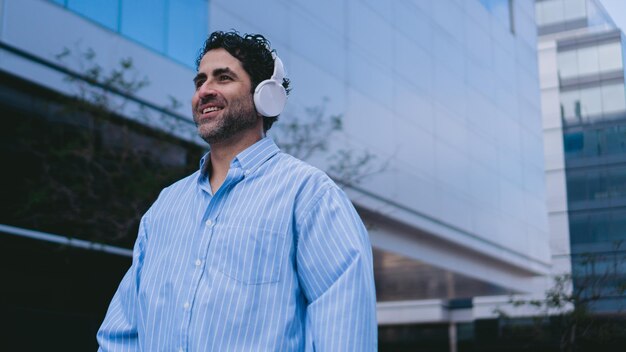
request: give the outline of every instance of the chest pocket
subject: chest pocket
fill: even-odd
[[[217,267],[220,272],[229,277],[244,284],[257,285],[277,282],[280,280],[282,263],[286,261],[285,254],[286,238],[283,234],[253,227],[225,227],[216,240],[216,253],[218,262]]]

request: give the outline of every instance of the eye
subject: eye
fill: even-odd
[[[231,81],[232,79],[232,77],[228,75],[224,74],[220,75],[218,77],[219,82],[220,81]]]
[[[194,85],[196,90],[197,90],[201,87],[205,80],[199,79],[201,80],[198,80],[194,81]]]

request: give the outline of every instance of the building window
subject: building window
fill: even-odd
[[[607,211],[588,211],[578,214],[570,214],[570,224],[571,240],[572,244],[587,244],[591,243],[598,244],[604,244],[605,250],[610,250],[614,242],[624,240],[624,234],[626,230],[626,211],[619,209],[612,209]]]
[[[626,95],[623,82],[613,83],[606,82],[597,86],[574,90],[564,91],[560,92],[561,112],[562,118],[565,124],[569,125],[592,122],[599,120],[608,120],[616,118],[623,118],[623,115],[626,110]]]
[[[155,1],[149,0],[127,0],[122,2],[120,24],[120,33],[160,53],[165,53],[168,25],[166,17],[167,5],[166,1],[160,0]],[[145,12],[149,8],[149,15]]]
[[[114,31],[117,31],[119,27],[118,23],[119,21],[119,1],[99,0],[88,1],[74,0],[65,0],[65,7],[72,11],[90,19],[91,20],[105,27]]]
[[[208,34],[208,0],[94,0],[90,1],[72,0],[50,0],[102,26],[189,67],[194,68],[197,52]]]
[[[620,200],[626,200],[626,166],[612,165],[610,166],[602,165],[591,168],[568,169],[567,179],[568,199],[568,204],[572,205],[583,206],[597,202],[614,202]]]
[[[604,73],[615,71],[623,71],[622,47],[620,41],[615,42],[563,51],[558,53],[558,58],[559,78],[563,80],[579,77],[598,75]]]
[[[604,126],[595,127],[592,125],[586,125],[581,128],[579,127],[564,130],[564,148],[566,160],[593,158],[608,156],[626,155],[626,125]]]
[[[554,24],[573,21],[587,17],[586,16],[587,11],[586,4],[586,0],[538,0],[535,7],[536,13],[536,21],[538,26],[554,25]]]

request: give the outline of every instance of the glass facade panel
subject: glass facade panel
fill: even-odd
[[[84,1],[80,0],[67,0],[66,4],[67,8],[92,20],[112,30],[117,31],[119,23],[119,1],[101,0]],[[150,17],[146,15],[145,17]]]
[[[208,34],[208,0],[95,0],[91,1],[71,0],[50,0],[61,5],[133,40],[155,51],[165,55],[189,67],[194,67],[196,54]]]
[[[176,1],[170,1],[170,7],[168,13],[168,18],[169,26],[167,36],[168,43],[167,52],[169,56],[186,65],[194,65],[197,54],[202,44],[208,35],[208,21],[207,0],[178,0]]]
[[[120,32],[124,35],[141,43],[161,53],[165,52],[166,33],[167,25],[165,14],[166,8],[166,0],[124,0],[122,3],[122,15],[120,27]]]
[[[609,231],[608,223],[610,218],[610,213],[597,212],[599,213],[592,213],[570,214],[570,223],[571,239],[572,244],[587,243],[602,241],[602,238],[606,238]]]
[[[599,63],[598,50],[596,46],[583,48],[577,50],[578,54],[578,71],[580,76],[587,75],[591,75],[599,73]]]
[[[581,171],[577,172],[569,172],[566,182],[567,182],[567,188],[568,202],[574,202],[582,200],[586,200],[588,198],[587,175],[586,171]]]
[[[626,200],[626,167],[622,166],[603,166],[605,165],[589,169],[569,169],[567,178],[568,200],[569,204],[587,201],[610,200]]]
[[[603,106],[603,114],[614,114],[626,111],[626,95],[624,89],[624,84],[613,84],[609,85],[604,85],[601,87]]]
[[[563,16],[565,21],[569,21],[578,19],[586,17],[586,0],[567,0],[567,3],[564,3],[563,12]]]
[[[561,92],[560,96],[561,106],[561,110],[562,118],[569,122],[582,122],[581,102],[580,91],[576,90],[572,91]]]
[[[606,248],[610,248],[612,243],[626,239],[626,211],[618,209],[612,209],[605,211],[592,211],[570,214],[570,226],[571,240],[572,244],[593,243],[607,243]]]
[[[559,77],[562,79],[566,79],[576,77],[579,75],[578,68],[578,60],[577,51],[573,50],[566,51],[558,53],[558,63]]]
[[[626,155],[626,125],[617,125],[619,126],[596,127],[586,126],[581,130],[572,131],[564,130],[564,147],[566,160],[580,158],[591,158],[612,155]]]
[[[583,117],[590,117],[597,116],[602,114],[602,100],[601,87],[593,87],[581,90],[580,91],[580,97],[581,113]]]
[[[542,2],[536,2],[535,5],[535,18],[536,24],[541,27],[544,23],[544,3]]]
[[[611,84],[604,84],[600,86],[571,91],[565,91],[560,94],[561,106],[561,113],[562,117],[566,123],[574,123],[589,122],[593,120],[600,120],[606,118],[615,118],[616,116],[621,119],[620,113],[626,112],[626,95],[623,83],[615,83]]]
[[[537,14],[537,18],[542,20],[537,24],[542,25],[548,25],[558,23],[564,21],[564,7],[563,0],[550,0],[548,1],[537,2],[536,9]]]
[[[559,78],[566,79],[581,76],[585,76],[598,75],[599,73],[612,72],[622,70],[623,66],[622,50],[620,42],[614,42],[600,45],[559,52],[558,56]]]
[[[613,198],[626,199],[626,167],[615,167],[609,169],[608,172],[609,175],[608,178],[610,181],[607,188],[608,190],[608,194]]]
[[[603,45],[598,48],[599,54],[599,67],[601,72],[606,72],[618,70],[622,70],[623,68],[622,47],[620,42],[611,43]]]
[[[608,174],[607,170],[603,169],[590,170],[586,172],[586,179],[588,186],[588,193],[584,200],[605,200],[610,198],[608,191]]]
[[[626,212],[621,212],[612,214],[612,217],[610,227],[610,234],[614,234],[614,238],[610,238],[614,241],[619,241],[626,240]]]

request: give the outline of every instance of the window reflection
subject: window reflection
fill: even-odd
[[[626,167],[622,166],[615,167],[615,166],[608,167],[604,165],[593,169],[583,169],[573,170],[569,169],[567,172],[567,177],[568,203],[573,204],[577,204],[594,201],[610,201],[619,199],[626,200]]]
[[[597,76],[602,73],[614,71],[621,71],[623,66],[621,42],[617,41],[611,43],[607,43],[600,45],[559,52],[558,57],[559,75],[560,79],[568,79],[576,77],[589,76],[593,75]]]
[[[123,35],[155,51],[165,55],[189,67],[194,67],[197,50],[208,34],[208,5],[207,0],[106,0],[92,0],[88,1],[76,0],[49,0],[65,7],[70,10]]]
[[[615,42],[613,43],[606,44],[598,47],[599,57],[599,68],[601,72],[604,72],[618,70],[623,70],[622,46],[620,42]]]
[[[570,21],[586,17],[586,0],[563,0],[563,13],[565,21]]]
[[[541,18],[539,25],[545,25],[557,23],[565,21],[564,20],[563,0],[551,0],[547,1],[537,2],[536,7],[536,12],[539,12],[537,18]]]
[[[591,243],[603,242],[608,243],[624,239],[624,235],[626,232],[626,211],[613,209],[609,211],[599,212],[587,212],[580,214],[570,214],[570,234],[572,244]]]
[[[577,50],[578,54],[578,73],[582,76],[587,75],[598,74],[599,70],[599,63],[598,52],[597,47],[585,47]]]
[[[604,83],[599,86],[570,91],[565,91],[560,93],[561,110],[561,116],[565,124],[577,124],[609,119],[620,118],[626,110],[626,94],[624,90],[624,83]]]
[[[607,114],[618,113],[626,110],[626,101],[624,88],[624,84],[617,84],[615,85],[607,85],[601,87],[602,97],[603,113]]]
[[[101,0],[84,1],[78,0],[67,0],[66,7],[71,10],[88,18],[112,30],[117,31],[119,18],[119,1]]]
[[[580,90],[580,112],[582,116],[587,117],[597,116],[601,115],[603,111],[602,106],[602,100],[601,87],[593,87],[589,88]]]
[[[560,97],[562,118],[569,122],[582,122],[581,105],[581,99],[579,90],[561,92]]]
[[[578,69],[578,64],[577,51],[575,50],[568,51],[562,52],[558,54],[558,63],[559,77],[562,79],[567,79],[579,76]]]
[[[586,126],[581,130],[564,130],[564,147],[565,155],[567,160],[590,158],[596,158],[601,156],[622,155],[626,154],[626,126],[610,126],[600,127]]]
[[[166,39],[164,31],[166,22],[165,11],[166,0],[128,0],[122,2],[122,14],[120,30],[122,34],[143,44],[161,53],[165,51]],[[149,9],[149,16],[146,10]]]
[[[167,55],[183,63],[190,63],[195,64],[196,55],[199,48],[206,38],[208,34],[208,19],[207,0],[178,0],[176,1],[169,1],[168,21],[169,25],[167,35]]]
[[[535,7],[536,17],[536,21],[539,26],[552,25],[559,23],[581,19],[586,17],[587,13],[587,5],[585,0],[549,0],[547,1],[537,1]]]

